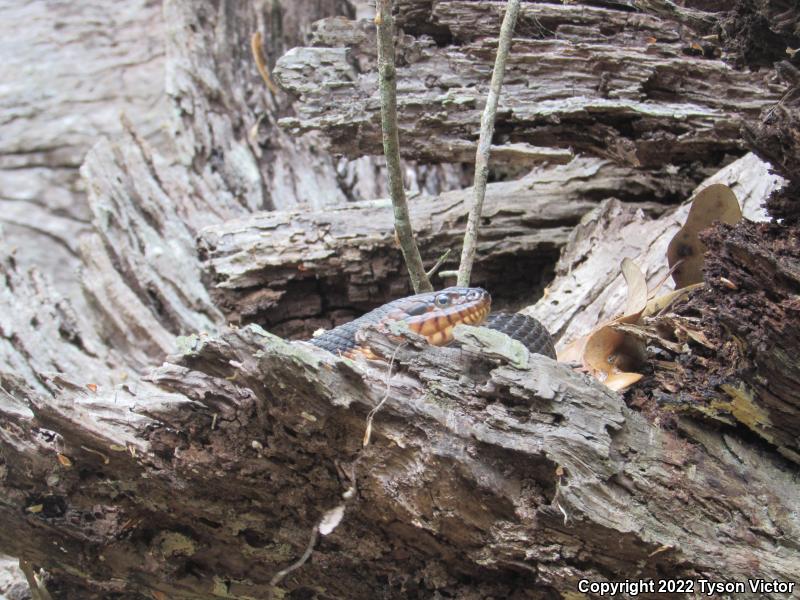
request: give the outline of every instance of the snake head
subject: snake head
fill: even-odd
[[[491,295],[481,288],[459,287],[450,287],[440,291],[416,295],[400,300],[388,318],[405,321],[411,330],[425,337],[431,345],[442,346],[452,342],[454,327],[459,324],[479,325],[485,320],[491,309]]]

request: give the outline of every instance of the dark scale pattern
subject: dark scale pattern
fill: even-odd
[[[545,355],[555,360],[556,356],[553,339],[545,327],[535,318],[516,313],[493,313],[488,316],[483,326],[500,331],[521,342],[533,353]]]
[[[379,323],[387,319],[408,317],[412,315],[421,316],[425,314],[423,310],[441,291],[398,299],[386,304],[350,322],[327,331],[309,341],[315,345],[335,354],[346,354],[359,348],[356,338],[356,333],[368,325]],[[498,313],[489,315],[483,325],[502,332],[523,343],[531,352],[541,354],[556,359],[556,355],[552,338],[543,325],[536,319],[521,314]],[[464,297],[471,288],[447,288],[444,292],[456,293]],[[482,295],[484,291],[476,288]]]
[[[352,321],[325,332],[309,341],[313,344],[335,354],[346,353],[358,347],[356,340],[356,333],[365,326],[381,322],[389,314],[397,309],[397,305],[406,300],[404,298],[383,305]]]

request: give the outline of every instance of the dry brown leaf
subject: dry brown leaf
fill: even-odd
[[[674,302],[681,297],[691,291],[702,287],[704,283],[697,283],[667,293],[649,301],[641,316],[646,317],[658,314],[664,311]]]
[[[625,311],[623,317],[631,317],[635,315],[637,320],[640,315],[647,305],[648,293],[646,280],[641,270],[637,264],[628,258],[623,258],[621,266],[622,273],[628,287],[627,301]]]
[[[599,372],[604,374],[603,381],[612,373],[617,370],[615,352],[624,339],[624,334],[617,332],[609,325],[605,325],[592,333],[587,341],[583,354],[583,363],[594,371]]]
[[[581,362],[587,340],[591,334],[588,334],[572,341],[563,349],[557,352],[557,358],[558,362],[572,363],[577,362]]]
[[[60,464],[65,467],[69,469],[72,465],[72,462],[66,455],[59,453],[57,453],[57,458]]]
[[[673,279],[679,288],[704,281],[702,270],[706,248],[697,235],[716,221],[731,224],[738,222],[742,216],[737,198],[730,188],[723,184],[714,184],[705,188],[695,195],[686,222],[670,242],[667,253],[670,268],[682,261],[673,271]]]
[[[584,365],[590,369],[593,374],[610,388],[620,390],[640,379],[641,375],[634,377],[635,373],[626,373],[640,362],[644,354],[644,342],[637,337],[629,336],[615,329],[616,325],[637,323],[647,304],[648,292],[645,278],[641,270],[632,260],[626,258],[622,260],[621,269],[628,286],[628,292],[625,313],[621,316],[599,326],[588,336],[581,358]]]
[[[583,363],[593,371],[605,374],[599,379],[604,382],[609,375],[623,371],[632,370],[641,362],[644,355],[644,345],[641,340],[626,335],[615,329],[615,325],[619,324],[621,320],[615,320],[609,324],[601,327],[592,334],[587,342],[583,356]]]
[[[609,376],[604,383],[609,388],[615,391],[621,391],[639,381],[643,376],[643,374],[631,372],[619,372],[609,375]]]

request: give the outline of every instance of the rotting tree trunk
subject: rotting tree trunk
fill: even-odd
[[[342,493],[356,482],[357,498],[349,502],[341,525],[318,544],[309,563],[291,574],[281,586],[334,598],[427,597],[436,591],[454,596],[476,590],[484,597],[548,597],[549,590],[574,590],[579,579],[617,578],[637,564],[637,576],[724,579],[750,577],[754,563],[760,576],[785,580],[795,577],[800,554],[790,541],[800,535],[800,482],[774,457],[742,439],[701,429],[689,420],[670,432],[648,422],[599,384],[543,357],[508,355],[490,339],[483,348],[469,337],[464,349],[433,349],[414,342],[397,352],[389,397],[375,420],[372,445],[361,450],[366,415],[386,390],[386,364],[355,364],[304,344],[290,344],[252,326],[213,338],[196,337],[145,382],[91,390],[84,378],[51,381],[52,396],[25,390],[30,407],[11,414],[5,398],[2,547],[50,569],[64,598],[89,589],[130,599],[158,591],[172,598],[267,597],[270,577],[300,556],[321,514],[342,503]],[[378,334],[369,343],[382,355],[393,353],[397,343]],[[18,398],[24,387],[4,382]]]
[[[281,335],[310,335],[314,329],[338,324],[410,291],[397,249],[388,201],[354,203],[344,208],[322,212],[272,212],[212,226],[201,231],[199,245],[207,275],[215,285],[214,298],[232,321],[256,322]],[[597,200],[613,196],[627,185],[633,206],[658,213],[665,209],[651,200],[672,193],[658,177],[597,159],[577,159],[568,165],[537,169],[521,180],[491,184],[487,190],[478,260],[472,282],[492,290],[495,306],[521,306],[525,300],[537,297],[561,247],[582,216],[596,206]],[[423,255],[429,267],[447,249],[453,250],[448,265],[457,265],[466,220],[465,209],[472,190],[449,192],[438,197],[417,197],[411,200],[411,219]]]
[[[206,82],[201,65],[185,70],[194,83],[172,98],[191,114],[179,112],[176,130],[194,141],[166,160],[133,133],[98,145],[84,164],[94,232],[79,245],[89,309],[77,319],[69,301],[53,293],[45,277],[26,273],[5,257],[0,273],[0,549],[46,569],[54,598],[266,598],[272,592],[323,598],[572,597],[579,580],[623,580],[627,578],[744,580],[750,577],[798,581],[798,467],[774,450],[789,447],[797,416],[776,401],[766,407],[776,427],[769,442],[687,411],[666,417],[663,407],[639,404],[637,411],[595,382],[543,357],[531,356],[481,330],[461,331],[462,349],[435,349],[411,340],[396,352],[391,379],[385,363],[352,363],[302,343],[289,343],[254,326],[224,327],[226,316],[290,325],[289,303],[263,314],[246,301],[253,286],[272,285],[280,293],[304,277],[275,274],[262,249],[279,251],[275,237],[247,241],[266,222],[291,246],[294,223],[301,238],[323,219],[336,224],[337,215],[285,213],[221,222],[249,211],[258,195],[238,145],[252,106],[221,100],[237,85],[246,60],[238,51],[223,52],[225,77]],[[714,127],[693,118],[680,122],[621,111],[615,126],[601,110],[596,124],[582,131],[591,110],[556,127],[568,140],[579,131],[589,136],[584,150],[598,149],[600,123],[623,140],[609,152],[628,166],[583,159],[565,167],[542,167],[534,176],[538,201],[571,220],[603,201],[583,230],[599,233],[608,214],[631,212],[636,226],[655,241],[664,221],[643,219],[632,208],[683,196],[717,163],[721,153],[742,148],[729,129],[776,95],[744,71],[731,75],[742,98],[712,97]],[[729,289],[719,314],[750,345],[753,369],[734,374],[760,394],[793,404],[794,361],[779,370],[770,357],[794,349],[795,247],[779,253],[782,236],[754,235],[719,239],[713,273],[754,264],[761,251],[784,271],[782,296],[762,303],[750,322],[757,322],[777,305],[789,318],[753,333]],[[390,263],[398,257],[385,230],[378,228],[354,248],[358,258],[333,290],[359,309],[393,296],[400,278],[386,269],[382,288],[365,284],[374,267],[370,252]],[[238,4],[173,2],[170,7],[198,34],[172,50],[211,52],[206,18],[221,32],[252,15]],[[589,294],[550,293],[539,305],[563,299],[557,330],[566,336],[579,312],[587,324],[616,300],[598,301],[604,283]],[[520,193],[504,199],[487,232],[519,232],[510,245],[524,252],[526,235],[513,216],[530,211],[522,184],[504,183],[495,188]],[[630,147],[654,165],[652,150],[677,133],[680,152],[699,161],[676,168],[630,169]],[[307,562],[270,589],[270,580],[302,555],[323,513],[344,504],[344,519],[330,535],[320,537]],[[445,48],[452,30],[424,14],[433,4],[405,2],[402,18]],[[458,212],[448,204],[439,215],[427,205],[430,259],[438,257],[437,235],[453,241]],[[788,167],[797,159],[777,153],[781,133],[765,114],[757,145],[761,155]],[[583,258],[571,253],[561,275],[581,274],[616,241],[596,234]],[[763,197],[777,182],[749,157],[755,178],[738,180],[740,197]],[[704,13],[678,11],[670,31],[684,41],[709,24]],[[676,40],[665,53],[683,67],[729,73],[721,61],[677,57]],[[569,37],[570,26],[537,18],[562,7],[525,3],[544,27]],[[496,2],[436,2],[434,8],[471,14]],[[383,357],[395,354],[397,340],[372,331],[367,341]],[[386,395],[366,450],[361,447],[367,414]],[[343,264],[323,258],[306,266],[333,280]],[[611,21],[621,47],[641,39]],[[470,144],[430,130],[429,144]],[[238,252],[261,264],[261,272],[231,260]],[[633,25],[666,18],[634,12],[627,21]],[[741,292],[762,300],[760,278]],[[696,89],[676,87],[670,93],[696,101]],[[580,164],[593,165],[583,179],[566,175]],[[378,217],[377,206],[342,209]],[[199,261],[194,235],[204,227],[199,245],[206,260]],[[344,234],[327,237],[333,247],[344,245]],[[780,205],[789,210],[796,197],[785,193]],[[488,246],[490,266],[503,250]],[[582,6],[582,15],[597,20],[594,7]],[[483,67],[484,54],[475,52],[471,63]],[[600,50],[592,43],[582,50],[592,57]],[[501,298],[513,306],[532,298]],[[215,289],[215,277],[234,285]],[[652,277],[661,263],[645,263]],[[575,3],[563,7],[576,20]],[[589,26],[572,23],[585,36]]]
[[[672,17],[634,11],[618,2],[568,3],[526,3],[522,6],[497,118],[495,144],[517,143],[566,148],[652,168],[672,164],[682,171],[693,163],[716,166],[727,153],[742,153],[741,119],[755,118],[762,109],[779,99],[782,87],[762,72],[736,69],[718,58],[721,48],[707,38],[721,14],[693,12],[699,27],[687,27],[681,18],[687,15],[675,6]],[[405,157],[448,162],[454,152],[475,148],[504,2],[457,0],[430,2],[397,0],[403,34],[398,41],[400,127]],[[322,131],[329,137],[332,149],[350,156],[376,153],[380,146],[373,32],[369,23],[330,19],[317,24],[312,47],[294,49],[277,61],[276,78],[285,88],[300,97],[297,116],[281,120],[283,125],[298,131]],[[728,2],[708,2],[725,11]]]

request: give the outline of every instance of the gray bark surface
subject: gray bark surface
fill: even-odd
[[[321,515],[341,504],[346,507],[342,524],[318,543],[310,562],[287,577],[285,589],[315,589],[335,598],[406,597],[409,590],[424,595],[438,591],[521,598],[522,590],[571,590],[581,578],[600,580],[638,564],[636,576],[654,577],[663,572],[690,578],[746,578],[756,560],[761,577],[792,579],[800,557],[790,541],[800,534],[797,480],[773,457],[734,436],[707,431],[688,420],[672,433],[653,425],[596,382],[503,341],[462,331],[465,349],[434,349],[413,340],[396,352],[396,342],[382,334],[370,337],[370,345],[385,356],[397,352],[388,397],[374,421],[371,446],[360,449],[367,412],[385,396],[387,364],[352,363],[300,342],[291,344],[251,326],[186,340],[183,351],[144,380],[89,390],[87,376],[48,378],[39,391],[20,384],[8,390],[13,396],[25,389],[26,408],[3,397],[7,461],[0,545],[54,570],[64,590],[91,588],[128,597],[156,590],[175,598],[209,598],[223,593],[236,597],[267,597],[270,578],[300,555]],[[345,501],[341,495],[356,483],[357,498]],[[42,483],[24,493],[15,486],[35,480]],[[66,551],[55,560],[49,549],[54,542]],[[6,281],[26,285],[6,269]]]
[[[292,100],[284,94],[273,97],[257,72],[249,48],[250,34],[260,30],[266,40],[264,49],[271,67],[284,50],[303,43],[315,19],[351,11],[344,0],[251,3],[183,2],[179,0],[127,2],[123,7],[95,1],[74,4],[47,0],[20,3],[10,0],[0,3],[3,15],[0,78],[5,86],[0,99],[0,220],[7,246],[19,249],[17,259],[23,266],[36,266],[52,277],[59,292],[72,296],[84,313],[76,272],[80,265],[80,237],[92,230],[86,183],[78,172],[88,151],[104,136],[115,138],[131,127],[170,161],[192,172],[183,191],[207,205],[188,226],[198,227],[230,217],[270,208],[322,207],[385,194],[381,163],[370,156],[351,161],[317,151],[322,142],[313,133],[299,140],[274,126],[277,119],[293,113]],[[461,186],[461,167],[409,165],[405,175],[410,186],[432,192]]]
[[[234,322],[257,322],[282,335],[308,337],[317,327],[330,327],[410,292],[393,233],[392,216],[389,201],[373,201],[322,212],[269,212],[202,229],[199,244],[207,279],[214,282],[214,300]],[[659,212],[663,208],[647,200],[671,193],[660,177],[587,157],[562,166],[540,167],[522,179],[488,185],[473,283],[492,291],[495,307],[519,307],[538,296],[549,273],[552,262],[582,216],[596,206],[597,200],[613,196],[626,185],[636,206]],[[446,265],[457,265],[472,189],[445,193],[437,197],[418,196],[409,201],[416,238],[428,268],[447,249],[453,251]],[[439,288],[453,283],[436,279]]]
[[[540,320],[559,341],[558,347],[562,349],[572,341],[590,332],[598,323],[607,321],[623,313],[628,292],[620,267],[623,258],[632,259],[640,266],[647,280],[649,289],[653,290],[668,277],[660,289],[665,293],[674,288],[666,257],[667,246],[686,219],[690,207],[688,203],[667,211],[656,220],[649,218],[634,205],[626,205],[612,198],[584,216],[580,225],[574,228],[555,268],[555,277],[549,285],[547,294],[533,305],[520,311]],[[763,205],[773,192],[780,189],[785,180],[770,171],[770,166],[751,153],[724,168],[698,186],[697,191],[714,183],[725,183],[734,191],[746,218],[756,221],[768,221]]]
[[[262,3],[167,0],[166,90],[173,112],[161,140],[133,115],[109,138],[82,147],[86,199],[79,219],[88,232],[69,247],[81,275],[66,288],[28,268],[35,241],[26,238],[15,252],[5,237],[0,253],[0,551],[42,567],[53,599],[321,598],[575,598],[578,580],[800,578],[800,483],[797,477],[796,364],[771,360],[796,348],[797,235],[782,236],[778,225],[745,226],[729,239],[717,234],[717,276],[731,267],[743,281],[768,286],[772,272],[781,276],[778,300],[763,301],[759,288],[727,292],[718,321],[739,328],[745,371],[725,374],[769,397],[764,405],[776,426],[633,402],[566,366],[536,355],[498,333],[479,328],[458,328],[461,348],[431,348],[401,329],[363,332],[364,340],[385,362],[350,361],[288,337],[326,326],[407,292],[385,201],[342,203],[376,187],[371,145],[374,108],[362,88],[371,60],[368,30],[343,18],[316,24],[316,40],[357,40],[348,56],[342,43],[292,50],[281,62],[325,58],[306,79],[329,84],[326,96],[272,97],[249,57],[250,34],[258,28],[270,67],[288,45],[306,43],[302,32],[312,18],[345,10],[331,1]],[[527,3],[506,140],[528,145],[507,149],[513,168],[530,168],[535,144],[553,163],[564,163],[566,146],[600,156],[578,157],[567,164],[538,165],[525,179],[490,183],[475,280],[491,287],[499,306],[518,308],[531,302],[565,243],[557,280],[535,311],[565,340],[613,311],[621,297],[614,270],[623,256],[638,256],[650,279],[666,264],[659,248],[684,209],[668,210],[729,153],[742,153],[737,124],[776,98],[768,68],[760,75],[687,54],[710,31],[709,12],[676,8],[670,3],[615,2],[615,7]],[[401,121],[411,159],[472,144],[499,2],[397,1],[405,31],[397,50],[409,64],[402,69],[442,69],[409,103],[419,114],[438,114],[427,129]],[[410,200],[427,265],[458,241],[467,191]],[[748,212],[780,182],[753,156],[746,156],[715,176],[732,184]],[[277,120],[301,120],[317,111],[321,135],[300,139],[278,128]],[[413,172],[420,187],[458,181],[458,169],[426,167]],[[156,34],[154,4],[132,4],[141,11],[132,30]],[[714,372],[714,363],[737,355],[692,352],[693,372]],[[36,153],[15,149],[2,156],[31,161],[17,179],[29,186]],[[344,128],[338,84],[353,97],[352,128]],[[569,73],[577,100],[540,97],[540,90],[556,93]],[[319,149],[323,135],[358,163],[344,163]],[[783,311],[766,328],[753,328],[777,305]],[[41,181],[42,198],[57,170],[49,162]],[[786,251],[780,261],[765,243],[778,239]],[[750,299],[751,320],[736,311],[741,298]],[[706,381],[684,390],[691,398],[712,385]],[[69,169],[76,169],[78,143],[70,150]],[[759,263],[774,269],[747,276]],[[428,92],[449,85],[438,100]]]
[[[553,4],[527,3],[522,6],[497,119],[496,145],[511,142],[566,148],[643,166],[715,164],[727,153],[741,153],[744,146],[739,131],[743,119],[756,117],[761,109],[779,99],[782,87],[761,72],[738,70],[715,57],[720,48],[701,39],[705,31],[684,26],[687,14],[676,8],[671,16],[633,12],[625,5],[589,6],[578,3]],[[446,162],[468,144],[474,153],[504,2],[398,0],[398,23],[405,33],[397,39],[399,124],[404,156]],[[370,22],[327,19],[316,25],[312,46],[293,49],[278,60],[275,75],[280,84],[298,97],[297,116],[284,118],[280,123],[293,131],[323,131],[333,150],[353,157],[376,153],[380,147],[374,30]],[[718,19],[713,13],[691,13],[706,27]]]
[[[6,0],[0,3],[3,18],[0,22],[0,79],[3,83],[0,105],[0,221],[8,246],[20,248],[19,259],[23,265],[36,265],[51,275],[62,292],[75,294],[79,235],[90,231],[90,217],[85,198],[85,186],[77,172],[84,157],[100,136],[117,134],[122,129],[119,116],[123,111],[143,136],[157,143],[166,141],[162,128],[166,105],[163,82],[165,56],[159,3],[137,0],[116,6],[97,0],[75,3],[40,0],[25,2]]]

